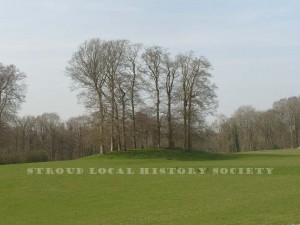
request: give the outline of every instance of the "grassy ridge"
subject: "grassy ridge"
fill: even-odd
[[[101,156],[97,155],[71,161],[38,163],[0,166],[0,224],[31,224],[73,224],[77,225],[122,224],[286,224],[293,224],[300,223],[300,190],[300,150],[265,151],[234,154],[219,154],[203,152],[195,152],[185,153],[178,150],[134,150],[123,153],[112,153]],[[103,175],[91,175],[86,172],[90,168],[112,168],[131,168],[137,172],[141,167],[176,168],[208,168],[208,172],[204,175],[181,175],[177,174],[149,175],[134,174],[130,175],[107,174]],[[212,168],[230,168],[233,167],[274,167],[273,175],[231,175],[212,175]],[[73,167],[82,168],[85,173],[80,175],[57,174],[53,175],[30,175],[26,173],[27,169],[36,167],[63,168]]]

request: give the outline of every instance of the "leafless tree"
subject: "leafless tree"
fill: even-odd
[[[118,76],[122,76],[122,71],[123,69],[125,56],[126,46],[129,42],[125,40],[117,40],[115,41],[107,41],[106,43],[105,60],[106,64],[105,71],[107,79],[107,85],[110,95],[109,93],[109,98],[111,109],[110,114],[111,124],[110,128],[111,134],[111,142],[110,151],[113,151],[115,147],[115,129],[116,123],[115,119],[116,115],[116,106],[115,91],[117,86],[116,81],[116,80]]]
[[[131,109],[132,127],[133,139],[133,143],[135,150],[137,147],[137,140],[136,135],[137,137],[136,122],[136,108],[137,102],[139,99],[138,93],[139,87],[139,82],[141,78],[141,72],[140,74],[141,68],[140,57],[140,53],[142,49],[142,44],[132,44],[128,46],[126,55],[125,70],[129,77],[130,83],[130,93]]]
[[[239,135],[242,140],[243,145],[241,146],[241,150],[244,151],[249,149],[256,150],[255,130],[257,129],[258,113],[252,106],[241,106],[235,111],[234,116],[237,125],[239,130]]]
[[[84,42],[73,55],[72,59],[70,60],[66,69],[67,75],[70,76],[74,83],[74,89],[84,89],[80,96],[83,96],[85,101],[90,108],[92,106],[88,103],[95,103],[98,105],[100,114],[99,122],[100,132],[100,153],[103,153],[104,148],[103,144],[104,128],[104,86],[108,75],[106,70],[110,71],[114,69],[106,67],[108,63],[107,52],[107,43],[99,39],[92,39],[92,40]]]
[[[274,144],[275,134],[275,127],[276,123],[275,118],[275,114],[274,110],[271,109],[266,111],[260,112],[258,114],[258,118],[256,130],[256,133],[260,135],[262,140],[263,144],[260,144],[260,149],[272,149]]]
[[[280,123],[281,122],[282,126],[287,125],[288,125],[289,129],[290,137],[290,146],[291,148],[295,147],[299,147],[299,140],[300,118],[300,97],[299,97],[294,96],[286,99],[281,99],[278,101],[274,102],[273,107],[279,118]],[[283,126],[281,130],[282,134],[281,136],[283,141],[284,141],[284,136],[285,128],[284,130]]]
[[[183,124],[184,134],[184,150],[192,150],[192,121],[193,117],[198,118],[205,113],[210,112],[214,110],[217,104],[215,100],[216,96],[215,92],[216,86],[210,82],[211,73],[210,75],[209,71],[211,67],[210,63],[203,57],[195,57],[193,53],[191,52],[187,54],[178,54],[177,59],[179,70],[180,82],[181,84],[178,93],[180,99],[182,103]]]
[[[172,108],[174,93],[173,93],[175,88],[176,80],[175,80],[177,76],[178,64],[176,61],[172,60],[169,53],[165,53],[164,56],[163,61],[164,65],[165,87],[164,86],[167,96],[167,113],[168,133],[168,145],[169,149],[174,147],[173,134]]]
[[[68,144],[74,147],[70,148],[68,152],[70,154],[68,158],[74,158],[74,154],[78,157],[82,157],[87,155],[87,148],[89,148],[91,143],[89,143],[90,141],[90,135],[92,130],[91,127],[92,121],[91,117],[87,116],[79,116],[77,117],[73,117],[69,119],[66,123],[66,129],[67,129],[66,133],[69,134],[69,139],[71,143]]]
[[[26,75],[13,65],[6,66],[1,63],[0,64],[0,131],[3,124],[3,120],[5,116],[14,115],[19,108],[21,103],[25,102],[25,95],[26,87],[24,83],[24,81],[26,77]]]
[[[160,113],[161,113],[160,109],[161,97],[160,88],[161,82],[161,78],[163,71],[162,65],[164,56],[165,54],[164,50],[161,47],[157,46],[152,46],[154,47],[147,48],[143,54],[142,57],[145,63],[145,67],[144,73],[145,73],[150,76],[150,78],[154,81],[155,89],[154,87],[155,93],[155,105],[156,111],[157,141],[157,148],[160,148],[161,144],[161,124]]]
[[[128,113],[127,114],[127,109],[129,105],[129,102],[132,101],[131,96],[132,87],[131,86],[131,80],[127,73],[122,74],[124,75],[118,77],[116,81],[117,84],[116,91],[117,102],[119,103],[121,110],[121,114],[122,132],[122,146],[119,140],[119,145],[121,145],[120,149],[125,150],[127,149],[126,126],[126,120]]]

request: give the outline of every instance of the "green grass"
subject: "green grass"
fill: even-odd
[[[282,150],[253,152],[234,154],[219,154],[203,152],[193,152],[185,153],[178,150],[138,150],[121,153],[112,153],[101,156],[97,155],[71,161],[5,165],[0,166],[0,224],[7,225],[74,225],[155,224],[172,225],[193,224],[197,225],[222,224],[239,224],[243,225],[260,224],[300,224],[300,150]],[[139,168],[207,168],[208,172],[204,175],[198,174],[194,175],[184,174],[142,175],[138,174]],[[246,168],[249,167],[274,168],[272,175],[253,175],[212,174],[213,168]],[[64,175],[27,174],[27,168],[83,168],[85,174],[79,175]],[[109,174],[101,175],[88,175],[88,168],[113,168],[132,168],[136,173],[132,175]]]

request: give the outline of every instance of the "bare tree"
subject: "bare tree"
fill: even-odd
[[[293,148],[298,147],[299,143],[299,131],[300,123],[299,125],[300,115],[300,97],[293,96],[288,98],[281,99],[273,103],[273,108],[265,111],[258,111],[250,106],[240,106],[231,117],[225,120],[219,122],[220,129],[215,133],[216,139],[226,143],[226,140],[231,140],[230,148],[229,149],[225,147],[227,151],[245,151],[263,149]],[[222,152],[221,145],[218,149]]]
[[[291,136],[295,136],[294,137],[294,141],[291,140],[291,148],[295,147],[299,147],[299,138],[300,120],[300,97],[299,97],[294,96],[287,99],[287,106],[288,116],[290,117],[291,123]],[[293,134],[294,131],[294,135]]]
[[[143,54],[142,57],[145,63],[146,67],[144,71],[147,75],[149,75],[154,82],[155,86],[155,93],[156,97],[155,105],[156,111],[157,141],[157,148],[160,148],[161,144],[161,135],[160,106],[161,99],[160,88],[161,76],[163,72],[162,64],[164,56],[164,50],[160,47],[156,46],[152,46],[154,47],[147,48]]]
[[[300,146],[299,145],[299,140],[300,118],[300,97],[294,97],[296,96],[285,99],[281,99],[278,101],[274,102],[273,107],[278,117],[281,122],[282,126],[281,133],[282,131],[282,140],[284,143],[284,137],[285,129],[282,127],[288,125],[289,129],[290,137],[290,146],[291,148]]]
[[[241,149],[242,151],[249,150],[256,150],[256,145],[255,130],[257,129],[258,113],[252,106],[241,106],[235,111],[234,116],[236,123],[238,127],[240,139],[242,144]]]
[[[190,65],[192,58],[192,53],[187,54],[189,55],[185,55],[181,54],[177,56],[178,66],[179,64],[181,88],[180,86],[178,93],[179,92],[178,96],[182,103],[183,124],[183,134],[184,132],[183,140],[184,144],[183,145],[183,149],[186,150],[188,149],[188,128],[187,123],[188,113],[187,109],[188,105],[188,98],[190,86],[189,75],[190,77],[190,69],[191,71]]]
[[[66,123],[67,133],[71,136],[70,138],[72,143],[69,143],[69,145],[73,146],[73,149],[69,149],[69,154],[70,154],[68,158],[74,158],[73,154],[74,152],[77,157],[82,157],[87,155],[87,147],[90,146],[89,139],[88,137],[91,131],[90,127],[92,122],[90,117],[88,116],[81,116],[77,117],[73,117],[69,119]]]
[[[117,99],[120,104],[121,108],[121,112],[122,130],[122,145],[120,148],[120,149],[125,150],[127,149],[126,130],[127,106],[128,108],[129,103],[131,100],[131,90],[132,90],[130,77],[129,77],[127,73],[124,73],[123,76],[119,76],[116,81],[117,85],[117,91],[116,95]]]
[[[271,149],[274,147],[275,129],[274,127],[276,122],[275,119],[275,114],[274,110],[266,110],[268,111],[259,112],[258,115],[257,127],[256,129],[264,143],[259,146],[261,146],[260,149]]]
[[[210,82],[211,73],[210,75],[209,71],[211,66],[209,62],[203,57],[195,57],[191,51],[190,53],[186,54],[179,54],[177,58],[180,75],[180,81],[181,85],[178,91],[180,99],[182,103],[183,124],[184,134],[184,144],[183,146],[184,150],[192,150],[192,122],[193,118],[197,119],[205,114],[214,110],[217,104],[215,100],[216,96],[215,92],[216,86]]]
[[[99,122],[100,132],[100,153],[103,153],[104,147],[103,143],[104,129],[104,85],[106,81],[107,77],[106,71],[107,69],[107,57],[106,55],[107,43],[102,41],[98,39],[94,39],[84,42],[81,46],[80,44],[78,51],[74,53],[72,59],[70,60],[66,69],[68,77],[69,75],[74,83],[74,89],[81,89],[85,90],[80,95],[84,97],[87,106],[91,107],[90,102],[98,104],[100,115]]]
[[[140,77],[141,79],[140,74],[141,66],[139,60],[140,52],[142,48],[142,44],[132,44],[127,47],[126,61],[125,66],[126,72],[129,76],[130,84],[130,91],[131,111],[132,122],[133,134],[133,143],[135,150],[137,147],[137,140],[136,117],[135,112],[136,114],[136,106],[138,98],[138,92],[139,88],[138,88]]]
[[[37,116],[36,120],[37,132],[37,138],[40,145],[43,151],[44,150],[45,152],[46,148],[46,145],[49,133],[48,126],[46,122],[47,122],[47,114],[42,114],[44,115]]]
[[[3,125],[3,120],[4,116],[12,115],[16,113],[16,112],[19,108],[21,103],[25,102],[25,95],[26,87],[24,83],[24,78],[25,80],[26,76],[24,73],[20,72],[18,68],[17,68],[13,65],[6,66],[1,63],[0,64],[0,130]]]
[[[174,147],[173,134],[172,114],[172,105],[173,95],[177,74],[178,64],[177,62],[172,60],[169,53],[165,53],[167,54],[164,54],[164,60],[163,58],[164,67],[165,73],[164,71],[165,77],[165,88],[167,96],[167,113],[168,133],[168,145],[169,149]]]
[[[111,119],[111,124],[110,128],[111,134],[111,144],[110,151],[113,151],[115,147],[115,129],[116,121],[115,123],[116,105],[115,94],[116,86],[116,82],[117,76],[121,76],[121,72],[123,68],[126,48],[126,45],[129,43],[125,40],[117,40],[115,41],[108,41],[106,44],[105,58],[106,66],[106,70],[105,70],[107,78],[107,84],[109,92],[110,92],[109,97],[111,109],[110,113]]]
[[[48,131],[49,131],[49,137],[47,145],[47,149],[51,160],[55,160],[57,156],[58,151],[60,147],[58,142],[61,130],[61,127],[60,127],[62,124],[59,115],[55,113],[46,113],[44,114],[43,115],[45,124],[46,123]]]

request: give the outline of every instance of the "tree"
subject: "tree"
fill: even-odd
[[[255,131],[257,127],[258,113],[252,106],[241,106],[235,111],[234,116],[239,133],[240,140],[242,145],[240,150],[256,150]]]
[[[128,45],[126,56],[125,69],[127,74],[128,74],[130,82],[130,91],[131,111],[132,125],[133,131],[132,129],[133,135],[133,143],[135,150],[137,147],[137,141],[136,116],[136,106],[137,102],[139,99],[138,93],[139,87],[139,82],[141,78],[141,72],[140,74],[141,69],[141,65],[139,59],[140,53],[142,48],[142,44],[131,44],[133,45]]]
[[[177,75],[178,63],[170,58],[170,56],[167,52],[167,54],[164,54],[164,58],[163,61],[164,65],[165,83],[165,88],[167,96],[167,113],[168,133],[168,147],[172,149],[175,145],[174,144],[173,138],[172,109],[173,98],[174,96],[173,94]]]
[[[107,77],[107,72],[106,53],[107,43],[99,39],[94,39],[85,42],[79,46],[78,51],[74,53],[66,68],[67,75],[71,77],[74,82],[74,89],[84,89],[80,96],[84,98],[85,102],[88,107],[94,107],[94,104],[98,106],[100,114],[99,118],[100,136],[100,153],[103,153],[104,147],[103,143],[104,129],[104,85],[106,81]]]
[[[62,130],[63,125],[60,118],[58,114],[54,113],[45,113],[42,115],[48,131],[49,136],[48,137],[47,149],[51,160],[53,160],[57,159],[57,154],[61,146],[59,144],[60,135],[63,129]]]
[[[9,115],[14,115],[19,108],[21,104],[25,101],[25,95],[26,87],[24,83],[24,81],[26,77],[26,75],[13,65],[6,66],[1,63],[0,64],[0,130],[3,125],[3,123],[4,117],[11,116]]]
[[[111,144],[110,151],[113,151],[115,147],[115,129],[116,123],[115,119],[117,111],[116,102],[116,95],[115,91],[117,86],[116,81],[118,78],[118,76],[122,76],[122,70],[124,66],[124,63],[126,47],[128,43],[128,41],[124,40],[118,40],[114,41],[110,41],[106,42],[105,59],[105,73],[107,78],[107,82],[106,82],[109,92],[109,98],[111,109],[110,113],[111,119],[110,123],[111,140]]]
[[[263,144],[259,145],[261,146],[260,149],[262,148],[265,149],[272,149],[275,145],[274,141],[275,133],[275,129],[274,127],[276,124],[275,118],[275,114],[274,110],[266,110],[268,111],[259,112],[258,115],[257,129],[261,132],[256,132],[262,137],[260,137],[263,143]]]
[[[290,128],[291,133],[291,137],[295,136],[294,137],[294,142],[292,139],[291,141],[291,148],[295,147],[299,147],[299,138],[300,120],[300,97],[299,97],[294,96],[287,99],[287,113],[291,121],[291,130]],[[293,134],[294,131],[294,136]]]
[[[147,48],[143,54],[142,57],[145,63],[145,67],[144,73],[145,73],[154,81],[155,89],[155,94],[156,98],[155,102],[156,114],[156,122],[157,144],[157,148],[160,148],[161,144],[161,131],[160,110],[160,101],[161,96],[160,91],[160,82],[161,76],[163,72],[162,63],[163,59],[165,56],[164,50],[160,47],[156,46],[152,46],[154,47]]]
[[[290,146],[291,148],[300,146],[299,145],[299,140],[300,118],[300,97],[296,97],[294,96],[289,98],[281,99],[278,101],[274,102],[273,107],[276,114],[282,126],[281,127],[281,132],[282,142],[283,146],[285,146],[284,141],[285,132],[284,126],[288,126],[288,128],[290,135]]]
[[[89,138],[92,129],[91,128],[92,121],[91,117],[87,116],[80,116],[76,117],[73,117],[69,119],[66,123],[66,133],[68,134],[68,138],[70,142],[71,143],[68,143],[67,147],[71,146],[68,151],[69,157],[67,158],[82,157],[88,155],[87,151],[91,144],[92,144]]]
[[[127,73],[125,73],[121,76],[117,77],[116,82],[117,85],[116,90],[117,88],[116,94],[117,100],[121,107],[121,112],[122,118],[121,116],[122,126],[122,146],[118,148],[125,150],[127,149],[126,132],[126,124],[127,110],[129,103],[131,99],[131,93],[132,89],[131,85],[132,85],[130,78]],[[121,145],[120,141],[119,140],[119,145]],[[119,134],[119,139],[121,139],[121,138]],[[118,112],[118,111],[119,110],[115,111]],[[121,131],[117,132],[120,133],[120,132]]]
[[[198,119],[206,113],[212,112],[215,108],[217,104],[215,100],[216,96],[215,92],[216,86],[210,82],[211,75],[209,71],[211,67],[210,63],[203,57],[195,57],[193,53],[191,52],[187,54],[178,54],[177,59],[179,69],[180,83],[181,84],[178,91],[178,95],[182,105],[183,123],[184,138],[184,142],[183,146],[184,150],[192,150],[192,119]]]

